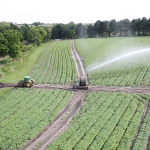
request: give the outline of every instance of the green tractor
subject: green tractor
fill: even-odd
[[[32,80],[30,76],[25,76],[24,79],[19,80],[18,85],[20,87],[29,87],[33,86],[34,82],[35,83],[33,79]]]

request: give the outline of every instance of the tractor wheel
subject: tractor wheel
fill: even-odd
[[[18,85],[19,87],[23,87],[23,83],[21,82],[19,82]]]
[[[31,82],[27,82],[25,83],[26,87],[31,87],[32,85],[32,83]]]

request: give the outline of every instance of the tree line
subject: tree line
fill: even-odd
[[[144,17],[141,19],[133,19],[131,22],[129,19],[125,19],[118,21],[114,20],[114,19],[110,21],[103,21],[99,20],[92,24],[85,25],[81,23],[77,24],[75,24],[72,22],[68,24],[60,24],[54,25],[52,29],[51,38],[79,38],[90,37],[88,38],[97,37],[104,37],[129,36],[145,36],[150,35],[150,18],[148,19]]]
[[[42,42],[46,42],[50,40],[51,38],[51,29],[47,27],[42,27],[37,25],[35,26],[30,26],[26,24],[20,27],[17,27],[19,26],[12,23],[1,22],[0,25],[0,57],[3,57],[9,55],[11,58],[16,59],[21,56],[22,52],[31,51],[32,51],[35,45],[39,46]]]
[[[15,59],[19,57],[22,53],[23,52],[28,51],[33,49],[34,45],[40,46],[42,42],[46,42],[52,39],[63,39],[82,38],[87,37],[91,38],[96,37],[113,37],[120,36],[118,37],[127,36],[149,36],[150,34],[150,18],[148,19],[144,17],[141,19],[133,19],[131,22],[129,19],[125,19],[118,21],[114,20],[114,19],[110,21],[103,21],[99,20],[92,24],[85,25],[85,24],[80,23],[76,24],[73,22],[71,22],[67,24],[55,24],[52,28],[48,27],[42,25],[45,23],[35,22],[31,25],[26,24],[19,26],[16,24],[11,23],[3,22],[0,23],[0,57],[8,55],[12,58]]]

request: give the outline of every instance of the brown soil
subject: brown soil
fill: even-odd
[[[72,91],[72,90],[74,91],[85,91],[89,92],[96,91],[94,92],[98,91],[111,92],[122,92],[127,93],[142,94],[150,94],[150,87],[144,86],[146,87],[139,88],[141,87],[124,87],[108,86],[91,86],[93,85],[88,86],[88,90],[80,89],[75,89],[73,90],[72,85],[68,85],[56,84],[40,84],[38,85],[34,85],[33,88],[48,89],[62,89]],[[0,83],[0,88],[5,88],[9,87],[20,88],[17,84],[9,83]],[[24,88],[26,88],[25,86]]]

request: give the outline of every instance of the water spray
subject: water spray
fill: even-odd
[[[141,50],[130,53],[127,54],[119,57],[115,59],[105,63],[94,68],[88,71],[89,72],[90,72],[101,67],[116,61],[126,57],[129,56],[136,54],[138,54],[144,52],[150,51],[150,48],[142,50]]]

